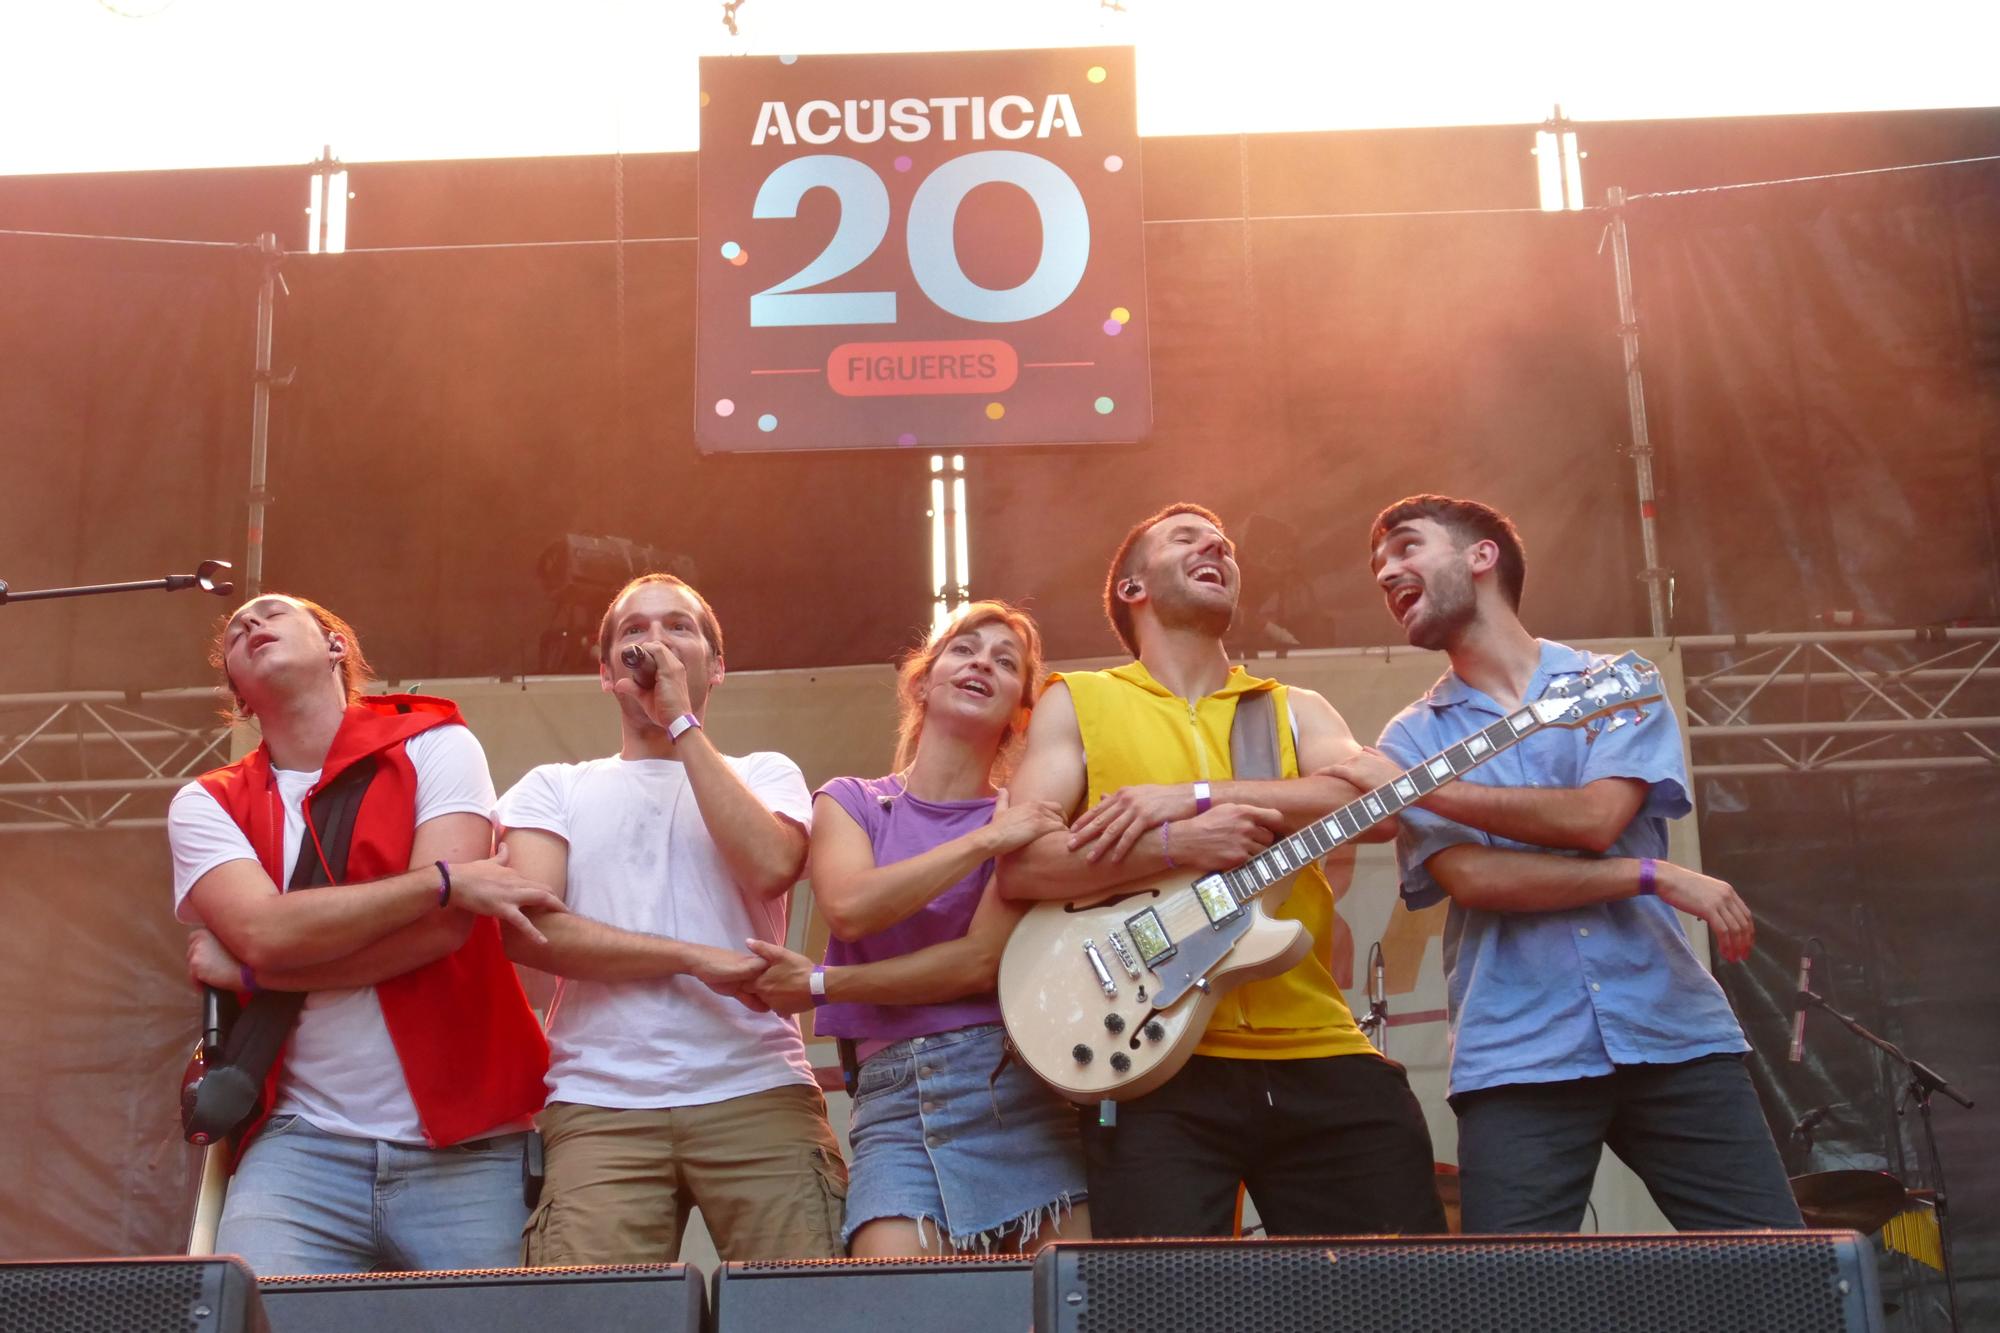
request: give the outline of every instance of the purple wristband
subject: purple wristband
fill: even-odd
[[[438,907],[448,906],[452,891],[452,883],[448,863],[444,860],[439,860],[434,863],[441,876],[441,883],[438,899]]]
[[[256,983],[253,968],[248,964],[239,964],[239,978],[242,989],[253,996],[260,993],[260,989]]]
[[[1646,857],[1639,860],[1639,884],[1638,893],[1643,896],[1657,896],[1657,863],[1654,858]]]
[[[1169,826],[1168,822],[1162,822],[1159,827],[1164,863],[1166,868],[1170,870],[1177,869],[1177,865],[1172,856],[1168,830]]]

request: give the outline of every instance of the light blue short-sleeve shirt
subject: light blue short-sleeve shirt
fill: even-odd
[[[1618,1065],[1674,1063],[1749,1048],[1724,994],[1693,953],[1674,908],[1648,895],[1556,911],[1499,914],[1450,904],[1443,939],[1451,1050],[1450,1095],[1510,1084],[1550,1082],[1611,1074]],[[1552,727],[1536,732],[1458,779],[1500,787],[1579,788],[1602,778],[1629,778],[1649,785],[1643,805],[1606,857],[1665,857],[1668,821],[1692,811],[1678,725],[1670,707],[1657,703],[1636,723],[1596,732]],[[1378,747],[1407,769],[1503,717],[1505,709],[1449,672],[1426,694],[1390,721]],[[1552,851],[1494,836],[1414,807],[1403,811],[1397,849],[1403,899],[1413,909],[1428,907],[1446,896],[1427,870],[1428,859],[1448,847],[1471,842],[1513,850]],[[1526,697],[1536,699],[1556,676],[1585,670],[1601,659],[1562,644],[1541,641],[1541,658]]]

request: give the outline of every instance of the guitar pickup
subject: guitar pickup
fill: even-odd
[[[1178,951],[1155,910],[1149,908],[1125,920],[1125,926],[1145,966],[1156,968],[1158,964],[1170,958]]]
[[[1244,908],[1237,901],[1220,875],[1211,874],[1195,882],[1192,888],[1207,915],[1212,926],[1221,926],[1241,916]]]

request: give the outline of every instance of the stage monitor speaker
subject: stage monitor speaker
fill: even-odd
[[[950,1256],[875,1261],[849,1259],[725,1262],[715,1276],[713,1333],[761,1333],[782,1329],[810,1330],[814,1333],[976,1333],[1026,1333],[1032,1317],[1033,1269],[1030,1260],[1018,1257]]]
[[[172,1330],[176,1333],[265,1333],[266,1325],[255,1278],[241,1261],[232,1257],[165,1257],[128,1259],[0,1263],[0,1328],[9,1333],[102,1333],[106,1330]]]
[[[1881,1328],[1881,1306],[1872,1253],[1857,1233],[1824,1231],[1640,1235],[1292,1238],[1275,1240],[1058,1243],[1041,1252],[1034,1265],[1034,1333],[1207,1333],[1219,1329],[1340,1333],[1737,1333],[1860,1333]]]
[[[594,1333],[700,1333],[707,1304],[701,1271],[678,1264],[264,1277],[260,1284],[272,1333],[425,1333],[445,1329],[484,1333],[549,1333],[588,1328]]]

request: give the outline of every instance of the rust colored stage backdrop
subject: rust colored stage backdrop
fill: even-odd
[[[1139,155],[1131,47],[893,55],[702,59],[695,441],[709,452],[1137,441],[1151,423]]]

